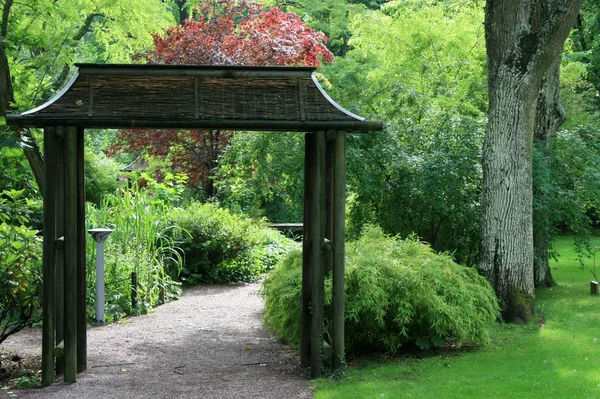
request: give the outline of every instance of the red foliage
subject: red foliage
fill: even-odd
[[[169,28],[164,37],[154,35],[154,50],[135,56],[150,63],[165,64],[181,64],[271,66],[319,66],[321,62],[334,62],[334,56],[325,46],[326,36],[306,26],[296,14],[284,12],[278,7],[268,9],[262,4],[231,0],[215,0],[202,3],[195,10],[195,19],[186,20],[183,25]],[[203,186],[207,195],[214,195],[211,176],[215,161],[226,145],[230,136],[228,132],[197,130],[187,131],[155,130],[123,130],[118,133],[118,144],[112,147],[111,151],[144,152],[152,156],[168,159],[173,169],[190,175],[189,183],[194,186]]]
[[[228,143],[231,133],[226,131],[212,130],[188,130],[160,129],[154,130],[128,129],[117,132],[117,143],[111,147],[110,152],[126,152],[131,153],[142,152],[151,158],[164,159],[168,161],[168,167],[175,171],[185,173],[189,176],[188,184],[193,187],[203,187],[207,195],[214,195],[214,188],[211,176],[216,160]],[[160,167],[155,177],[160,181]]]
[[[218,0],[214,2],[206,2],[197,7],[196,12],[197,20],[185,20],[183,26],[174,26],[167,30],[165,37],[154,36],[155,49],[139,56],[145,58],[149,63],[182,64],[246,65],[267,66],[271,65],[288,66],[319,66],[321,61],[330,62],[334,61],[334,56],[325,46],[326,38],[324,34],[304,25],[303,21],[294,13],[284,12],[278,7],[267,9],[261,3],[249,3],[245,1]]]

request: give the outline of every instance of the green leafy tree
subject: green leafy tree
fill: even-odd
[[[76,0],[65,2],[58,2],[51,0],[0,0],[0,129],[4,138],[8,133],[3,121],[9,110],[22,111],[36,106],[52,97],[66,81],[71,73],[71,66],[76,62],[129,62],[131,55],[148,49],[152,42],[152,34],[172,24],[173,18],[169,8],[173,3],[156,0],[127,0],[116,2],[109,0]],[[23,148],[39,184],[42,185],[42,158],[34,136],[25,129],[20,135],[23,139]]]
[[[265,217],[272,222],[302,222],[304,175],[303,165],[304,143],[303,134],[288,133],[276,136],[272,133],[256,132],[245,132],[233,136],[229,145],[219,160],[219,166],[216,176],[216,183],[218,191],[218,200],[225,206],[234,211],[243,213],[256,218]]]
[[[342,105],[358,114],[384,119],[385,131],[379,134],[357,135],[349,138],[348,161],[350,196],[350,234],[357,236],[365,223],[379,224],[386,232],[407,236],[414,232],[438,250],[452,251],[461,262],[476,262],[479,232],[480,148],[484,130],[486,101],[485,72],[485,55],[481,8],[471,2],[452,2],[462,7],[450,7],[447,3],[405,2],[391,4],[380,11],[370,11],[357,16],[352,23],[351,49],[345,58],[321,70],[329,80],[331,93]]]

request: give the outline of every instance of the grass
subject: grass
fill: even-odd
[[[533,323],[523,326],[497,324],[491,345],[473,351],[438,354],[423,358],[400,358],[385,362],[365,361],[352,365],[341,382],[323,378],[314,382],[315,399],[413,398],[435,398],[439,399],[478,398],[529,399],[544,398],[583,398],[600,396],[600,369],[598,365],[600,350],[600,297],[589,295],[589,282],[593,279],[590,270],[581,270],[569,238],[559,238],[555,246],[561,255],[557,262],[552,262],[552,272],[559,286],[538,291],[536,295],[537,313]],[[592,245],[600,245],[600,238],[594,238]],[[594,262],[590,259],[584,263],[590,267]]]

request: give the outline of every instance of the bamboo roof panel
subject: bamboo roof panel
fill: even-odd
[[[43,105],[19,115],[9,115],[6,120],[10,124],[27,127],[62,126],[97,127],[184,128],[216,128],[236,130],[260,130],[303,131],[326,130],[368,131],[381,130],[381,122],[366,120],[340,107],[325,92],[313,74],[314,68],[306,67],[248,67],[226,66],[77,64],[78,70],[72,80],[60,93]]]

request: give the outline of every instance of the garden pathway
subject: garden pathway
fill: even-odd
[[[263,310],[263,300],[258,294],[259,284],[237,284],[224,286],[199,286],[188,289],[179,300],[160,306],[152,314],[128,318],[124,322],[88,329],[88,370],[80,375],[76,384],[65,384],[60,381],[45,389],[13,390],[18,398],[70,399],[85,398],[133,399],[138,398],[216,398],[307,399],[312,397],[305,372],[299,368],[296,352],[291,352],[281,345],[265,330],[260,321]],[[41,353],[41,334],[39,330],[26,330],[4,342],[2,350],[11,350],[23,354]],[[0,390],[0,398],[8,393]]]

